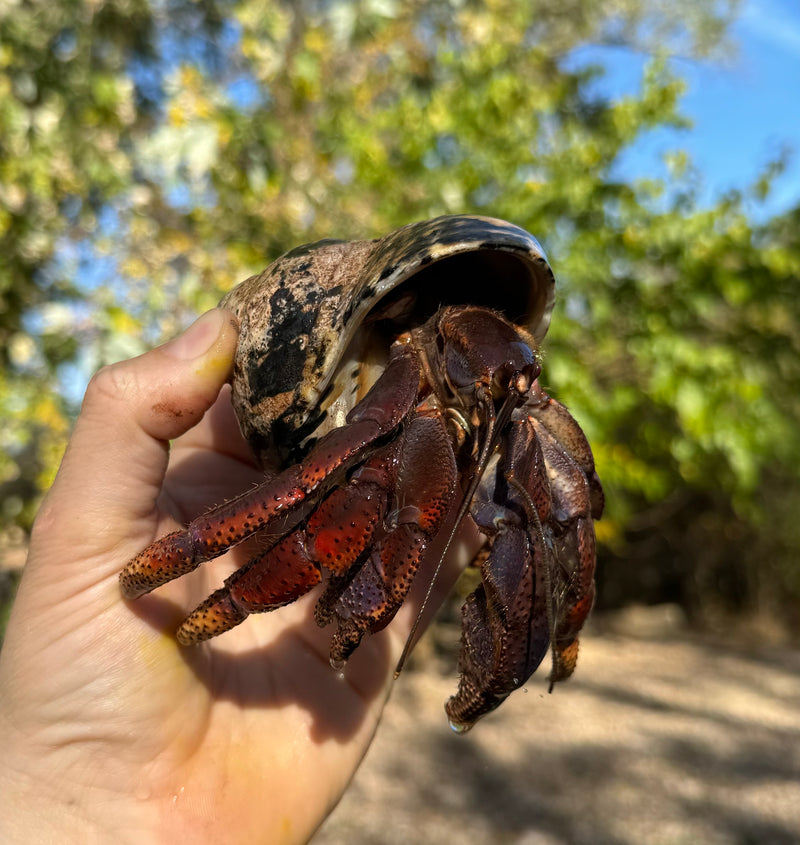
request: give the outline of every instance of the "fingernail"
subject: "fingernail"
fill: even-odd
[[[164,351],[177,359],[189,360],[199,357],[208,351],[216,341],[228,317],[226,313],[219,309],[212,309],[201,316],[179,336],[164,346]]]

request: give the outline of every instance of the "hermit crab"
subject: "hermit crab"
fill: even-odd
[[[243,433],[266,467],[282,467],[263,482],[152,544],[127,564],[120,577],[123,595],[133,599],[221,554],[254,533],[264,538],[258,556],[234,573],[178,627],[177,640],[188,646],[218,635],[256,614],[291,603],[324,581],[314,614],[319,625],[335,624],[330,650],[331,665],[340,669],[365,635],[383,629],[403,603],[425,553],[448,520],[472,519],[487,538],[488,549],[476,558],[482,580],[463,605],[459,689],[445,706],[452,728],[463,732],[525,683],[549,651],[552,655],[551,685],[570,676],[576,664],[578,635],[594,601],[595,519],[602,515],[603,494],[587,439],[568,411],[541,388],[538,347],[547,329],[554,300],[554,277],[540,246],[528,232],[501,220],[472,216],[448,216],[408,225],[374,241],[322,241],[297,248],[231,291],[221,302],[240,319],[240,338],[233,375],[233,402]]]

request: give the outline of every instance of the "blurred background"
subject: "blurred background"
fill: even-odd
[[[800,12],[794,0],[298,0],[0,0],[0,556],[4,610],[10,603],[37,504],[53,478],[88,378],[100,365],[139,353],[185,326],[235,284],[296,244],[324,237],[373,237],[414,220],[445,213],[478,213],[507,218],[536,234],[557,272],[559,299],[545,348],[545,387],[568,405],[590,437],[607,494],[607,513],[599,525],[598,615],[651,605],[694,631],[770,644],[795,645],[800,629],[800,174],[794,148],[800,143]]]

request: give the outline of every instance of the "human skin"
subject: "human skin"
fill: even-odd
[[[132,603],[122,599],[117,577],[127,561],[156,538],[264,479],[233,417],[227,384],[238,334],[233,314],[217,309],[205,314],[179,338],[140,357],[104,368],[92,379],[58,475],[34,523],[28,559],[0,657],[0,841],[6,843],[305,843],[338,801],[371,742],[392,684],[393,670],[430,580],[421,572],[405,605],[385,631],[366,638],[341,674],[331,670],[328,659],[329,631],[316,627],[312,614],[316,592],[277,612],[254,615],[225,635],[200,646],[180,647],[172,635],[181,618],[248,558],[247,544]],[[476,532],[462,531],[426,610],[426,620],[478,544]]]

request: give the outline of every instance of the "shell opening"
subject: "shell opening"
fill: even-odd
[[[551,271],[545,260],[534,262],[528,253],[516,253],[510,250],[485,248],[439,258],[413,273],[373,304],[350,339],[338,363],[321,406],[327,418],[325,428],[343,425],[347,412],[362,398],[386,365],[390,345],[400,333],[421,325],[445,305],[471,304],[485,306],[501,312],[510,320],[528,329],[540,341],[548,327],[552,305],[553,284]]]
[[[547,331],[552,303],[552,278],[550,269],[544,261],[534,264],[529,256],[499,249],[483,249],[448,256],[432,262],[417,271],[374,305],[367,319],[389,314],[406,329],[422,324],[443,305],[470,304],[489,307],[501,312],[511,321],[528,328],[539,341]]]

